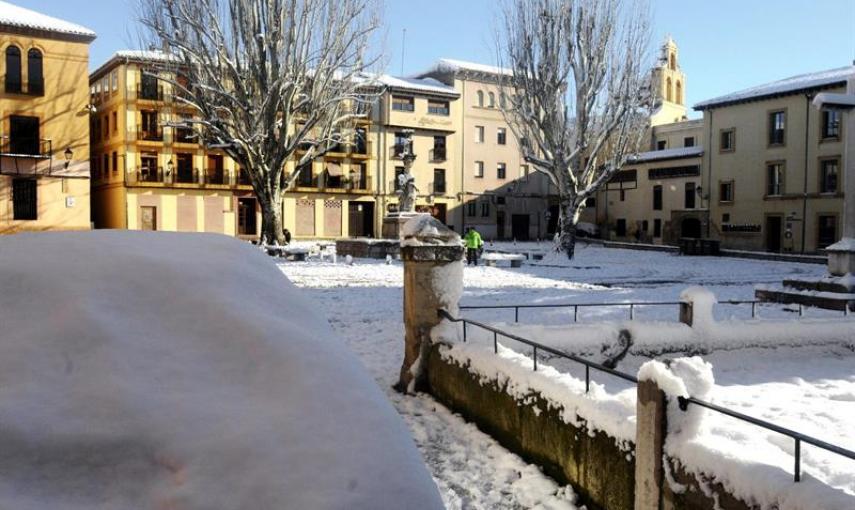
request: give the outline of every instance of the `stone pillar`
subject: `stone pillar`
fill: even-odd
[[[663,494],[664,473],[663,462],[664,446],[667,430],[666,395],[653,380],[640,380],[637,387],[637,420],[635,470],[635,509],[659,509]]]
[[[430,216],[412,219],[404,228],[410,232],[412,223],[424,224],[423,234],[417,233],[406,238],[402,244],[401,253],[404,265],[403,310],[405,330],[405,352],[399,380],[395,387],[399,392],[424,391],[426,378],[425,367],[419,363],[429,348],[431,330],[441,322],[437,310],[443,308],[456,316],[463,287],[463,261],[464,250],[458,235]]]

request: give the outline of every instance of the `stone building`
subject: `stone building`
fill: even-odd
[[[711,218],[709,236],[720,238],[723,246],[738,249],[810,253],[832,244],[840,238],[843,203],[842,173],[844,149],[841,136],[840,112],[816,110],[810,102],[819,91],[844,92],[846,79],[855,72],[855,65],[788,78],[701,102],[694,107],[704,114],[704,140],[709,140],[710,148],[705,152],[703,164],[711,193]]]
[[[703,125],[702,120],[687,120],[685,100],[686,75],[680,70],[677,44],[669,37],[662,47],[658,64],[652,71],[656,108],[651,115],[646,147],[626,164],[597,195],[594,219],[604,237],[621,241],[637,241],[658,244],[675,244],[680,237],[703,237],[709,224],[708,205],[708,190],[704,182],[701,168]]]
[[[0,49],[3,55],[2,73],[3,87],[0,97],[0,219],[0,233],[52,230],[78,230],[90,228],[89,110],[87,77],[90,45],[95,38],[95,33],[81,26],[0,1]]]
[[[505,119],[501,109],[500,77],[506,70],[487,65],[442,58],[429,70],[417,76],[434,78],[454,89],[460,97],[456,115],[460,130],[456,137],[458,141],[458,159],[462,164],[455,168],[462,183],[461,214],[463,227],[475,227],[485,239],[503,239],[530,240],[546,238],[549,232],[554,232],[558,216],[556,194],[545,174],[534,171],[523,160],[517,140]]]
[[[256,238],[261,226],[260,208],[247,175],[224,152],[205,148],[191,130],[180,126],[183,120],[193,116],[193,111],[177,100],[170,84],[145,72],[146,68],[167,57],[156,51],[120,51],[90,76],[91,101],[97,112],[92,119],[93,218],[96,228],[111,228],[221,233],[251,239]],[[303,171],[283,200],[283,223],[295,237],[337,237],[374,234],[374,169],[370,132],[371,120],[367,119],[357,130],[362,133],[357,144],[332,151]]]
[[[377,183],[377,196],[376,233],[380,234],[380,224],[386,213],[397,211],[398,197],[396,193],[399,183],[397,176],[404,172],[403,155],[410,140],[416,158],[411,169],[417,190],[416,211],[430,214],[457,231],[462,224],[459,202],[461,183],[459,171],[461,147],[461,106],[459,91],[431,78],[401,78],[383,75],[378,80],[384,91],[373,113],[374,137],[376,141]]]

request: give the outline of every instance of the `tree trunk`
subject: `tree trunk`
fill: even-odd
[[[568,201],[562,203],[560,209],[560,226],[559,243],[560,249],[566,253],[569,260],[574,259],[576,238],[576,228],[577,218],[575,208]]]
[[[274,198],[267,199],[262,197],[259,201],[262,214],[261,237],[262,244],[276,244],[281,245],[285,244],[285,238],[283,229],[282,206],[281,194],[278,199]]]

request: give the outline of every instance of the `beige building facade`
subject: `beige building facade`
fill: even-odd
[[[123,51],[116,54],[90,76],[91,101],[97,112],[93,115],[91,130],[93,181],[92,192],[93,218],[96,228],[109,228],[217,233],[251,239],[257,238],[261,225],[260,209],[248,177],[231,158],[219,151],[206,149],[191,130],[180,126],[184,118],[192,118],[193,112],[176,100],[170,84],[146,74],[145,69],[164,55],[158,52]],[[292,188],[287,191],[283,203],[283,224],[297,238],[335,238],[357,235],[374,236],[374,170],[369,120],[358,127],[361,142],[329,153],[303,170]]]
[[[840,239],[843,204],[843,137],[840,112],[816,110],[811,103],[813,96],[820,91],[844,92],[846,79],[855,72],[855,66],[794,77],[702,102],[694,107],[704,113],[704,138],[711,145],[704,155],[704,169],[711,183],[711,236],[720,238],[725,248],[794,253],[814,253]]]
[[[90,228],[89,118],[87,76],[90,44],[96,34],[84,27],[8,4],[0,15],[0,50],[3,56],[3,88],[0,94],[0,233],[53,230],[86,230]]]
[[[546,175],[535,171],[523,160],[518,142],[505,119],[501,109],[500,77],[504,70],[480,64],[442,58],[431,70],[419,75],[436,79],[455,89],[460,95],[458,114],[461,130],[457,137],[459,141],[459,160],[462,164],[458,168],[462,184],[461,207],[463,226],[476,228],[484,239],[512,239],[524,241],[546,238],[549,232],[554,232],[557,219],[557,199]]]
[[[460,169],[461,119],[459,94],[454,88],[429,78],[397,78],[383,75],[379,80],[384,89],[373,116],[376,131],[378,194],[378,210],[375,233],[379,234],[383,216],[397,210],[399,182],[398,177],[405,169],[403,157],[410,139],[416,158],[410,171],[414,177],[417,190],[416,208],[418,212],[429,213],[458,232],[462,224],[459,205],[461,189]]]

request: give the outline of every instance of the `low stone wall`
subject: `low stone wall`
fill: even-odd
[[[672,458],[666,457],[673,481],[680,485],[679,491],[675,491],[667,481],[663,485],[663,493],[662,510],[703,510],[710,509],[733,510],[760,510],[757,506],[748,505],[732,495],[719,483],[712,479],[700,481],[694,476],[685,472]]]
[[[632,509],[634,504],[635,462],[632,452],[622,451],[615,439],[601,432],[596,432],[564,423],[558,409],[550,409],[546,401],[535,393],[525,402],[520,402],[510,396],[496,380],[482,384],[477,377],[465,368],[442,358],[440,350],[447,347],[436,342],[430,347],[427,365],[429,392],[440,402],[475,424],[506,447],[528,461],[540,466],[546,474],[562,484],[570,484],[590,510],[621,510]]]
[[[374,239],[347,239],[347,240],[336,240],[336,252],[337,256],[342,257],[349,255],[355,258],[363,258],[384,259],[388,256],[395,258],[400,257],[400,242],[396,240]]]
[[[636,469],[635,445],[621,448],[616,440],[602,432],[563,422],[560,409],[550,408],[550,404],[536,392],[521,401],[506,392],[502,382],[485,380],[454,361],[443,359],[442,350],[449,347],[442,343],[432,343],[427,352],[427,390],[435,399],[467,420],[528,462],[538,465],[544,473],[563,485],[570,484],[588,510],[627,510],[644,506],[651,501],[636,498],[640,476],[654,482],[653,493],[647,487],[648,497],[660,503],[649,505],[656,510],[758,510],[756,506],[747,504],[731,494],[713,477],[697,476],[683,469],[679,461],[663,455],[661,438],[654,438],[655,430],[665,430],[664,415],[643,427],[651,436],[642,439],[650,443],[659,441],[653,447],[655,459],[667,459],[667,475],[661,474],[660,462],[654,462],[660,474],[651,473],[639,475]],[[653,385],[653,392],[660,391]]]

